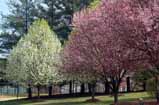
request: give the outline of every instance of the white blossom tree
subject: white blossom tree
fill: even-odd
[[[56,35],[54,32],[52,32],[46,21],[42,19],[43,20],[38,20],[34,22],[32,26],[30,28],[27,35],[23,36],[22,38],[12,52],[8,59],[7,70],[6,69],[7,78],[16,82],[23,84],[28,85],[28,97],[32,98],[31,97],[31,86],[37,86],[38,92],[38,98],[40,94],[40,92],[39,94],[41,84],[42,85],[48,85],[48,84],[57,82],[59,78],[58,71],[58,66],[60,62],[60,58],[59,53],[61,49],[61,44]]]

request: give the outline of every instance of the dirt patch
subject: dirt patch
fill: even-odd
[[[0,100],[2,98],[13,98],[10,96],[0,96]]]
[[[89,99],[85,101],[90,103],[91,101],[91,103],[100,102],[100,100],[98,99],[93,99],[95,100]]]
[[[15,97],[9,96],[0,96],[0,101],[5,101],[9,100],[16,99]]]
[[[118,94],[118,96],[124,96],[124,94]],[[110,97],[114,97],[113,93],[112,95],[111,93]]]
[[[10,96],[6,96],[0,95],[0,101],[4,101],[13,100],[17,99],[17,97]],[[18,97],[18,99],[24,99],[26,97]]]
[[[154,100],[150,100],[152,101],[144,101],[143,104],[140,104],[139,101],[129,102],[122,102],[116,105],[159,105],[159,103],[158,103]],[[112,105],[114,105],[113,103]]]

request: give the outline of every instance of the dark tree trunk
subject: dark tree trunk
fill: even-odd
[[[60,94],[62,94],[62,90],[60,89],[62,89],[62,85],[59,86],[60,90]]]
[[[119,89],[117,85],[115,84],[114,83],[113,89],[114,101],[114,105],[117,105],[118,101],[118,89]]]
[[[117,105],[118,101],[118,92],[114,92],[114,104]]]
[[[105,87],[105,94],[109,94],[109,83],[107,82],[104,83]]]
[[[112,86],[113,84],[113,89],[114,101],[114,105],[117,105],[118,103],[118,92],[120,84],[121,81],[119,80],[115,80],[114,78],[113,82]]]
[[[146,91],[146,81],[144,81],[143,84],[143,91]]]
[[[113,91],[114,99],[114,105],[117,105],[118,103],[118,96],[120,84],[122,81],[122,80],[126,73],[125,69],[123,72],[122,71],[119,77],[117,76],[116,78],[115,76],[111,78],[112,87]]]
[[[48,95],[50,98],[52,96],[52,92],[53,86],[51,84],[48,88],[49,91],[47,92],[49,92]]]
[[[91,88],[91,84],[89,82],[88,85],[88,91],[90,95],[92,92]]]
[[[17,85],[17,101],[19,97],[19,85]]]
[[[72,81],[70,81],[69,84],[69,94],[72,94]]]
[[[75,96],[74,92],[75,94],[75,84],[73,79],[72,84],[72,92]]]
[[[131,88],[130,83],[130,77],[128,77],[126,78],[127,84],[127,92],[130,92],[131,91],[130,86]]]
[[[28,95],[28,99],[31,99],[32,97],[32,91],[31,86],[32,85],[28,84],[28,90],[27,88]]]
[[[83,94],[85,93],[85,84],[83,83],[82,82],[81,87],[80,93]]]
[[[75,94],[79,93],[78,92],[77,89],[78,87],[76,83],[75,86]]]
[[[156,95],[157,103],[159,103],[159,92],[157,90]]]
[[[91,87],[92,97],[92,101],[96,100],[95,99],[95,90],[96,84],[94,82],[92,85],[91,83]]]
[[[156,75],[155,79],[156,85],[156,95],[157,103],[159,103],[159,90],[158,83],[159,85],[158,81],[158,77]]]
[[[37,93],[38,91],[37,95],[39,99],[40,97],[40,85],[37,85]]]

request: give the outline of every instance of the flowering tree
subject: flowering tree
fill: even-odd
[[[29,97],[31,97],[31,86],[37,86],[38,88],[38,96],[39,94],[39,90],[41,85],[47,85],[50,83],[52,83],[57,82],[58,78],[58,71],[57,65],[60,63],[59,54],[58,54],[61,49],[61,45],[60,42],[55,34],[50,29],[50,28],[45,20],[36,20],[30,28],[28,34],[23,37],[16,46],[11,53],[11,54],[8,59],[7,69],[6,72],[8,79],[25,85],[28,84],[29,88],[29,93],[30,93]]]
[[[125,45],[128,45],[126,46],[133,49],[137,52],[140,52],[141,54],[140,58],[139,60],[143,62],[143,63],[147,70],[149,69],[151,74],[152,74],[155,79],[156,85],[156,97],[158,102],[159,102],[159,82],[158,78],[159,72],[159,1],[157,0],[142,0],[144,1],[138,0],[132,0],[131,3],[129,0],[129,4],[130,3],[132,4],[128,6],[131,8],[130,12],[134,13],[137,16],[133,16],[133,18],[132,19],[139,23],[140,23],[140,27],[135,29],[133,33],[134,34],[123,34],[125,35],[119,37],[122,37],[124,41],[125,39]]]
[[[99,7],[94,10],[84,10],[81,12],[75,14],[74,19],[74,24],[75,28],[64,50],[66,58],[67,63],[65,64],[67,73],[74,73],[79,76],[92,75],[96,79],[100,78],[103,81],[110,81],[110,87],[114,94],[114,102],[117,103],[118,101],[118,90],[121,82],[125,75],[134,72],[143,68],[148,67],[148,64],[146,59],[147,55],[143,55],[142,51],[135,49],[131,47],[128,47],[127,43],[129,38],[124,36],[131,36],[141,34],[145,30],[145,26],[140,19],[137,19],[136,16],[138,16],[137,8],[133,8],[135,3],[128,0],[123,0],[113,1],[103,0]],[[133,38],[130,39],[133,41]]]
[[[109,9],[109,13],[107,14],[114,20],[113,24],[112,21],[108,19],[111,24],[110,26],[115,36],[120,39],[122,46],[132,52],[130,52],[133,58],[133,60],[131,57],[130,61],[136,61],[134,68],[132,65],[131,68],[137,69],[135,70],[142,69],[150,70],[150,71],[155,78],[156,86],[156,96],[158,103],[159,101],[159,88],[158,86],[159,82],[158,78],[159,72],[159,45],[159,38],[158,34],[159,30],[159,1],[157,0],[120,0],[110,3],[114,6],[108,5],[107,6]],[[112,7],[114,8],[109,8],[109,6]],[[113,11],[112,13],[110,12]]]
[[[97,72],[93,67],[94,62],[93,61],[94,58],[93,57],[89,57],[87,56],[92,56],[94,55],[90,55],[91,51],[90,52],[85,49],[87,49],[85,45],[82,44],[85,39],[86,38],[82,39],[81,40],[82,36],[76,37],[78,35],[73,35],[70,37],[70,41],[69,41],[64,49],[63,58],[63,63],[64,69],[62,69],[62,73],[67,77],[70,79],[75,80],[77,80],[81,82],[90,83],[92,86],[92,100],[94,100],[95,90],[95,85],[98,77],[98,73]],[[86,43],[85,43],[86,45],[88,44]]]

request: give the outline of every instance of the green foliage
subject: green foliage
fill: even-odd
[[[3,29],[10,30],[19,35],[24,35],[22,34],[26,32],[26,23],[29,27],[32,23],[32,22],[38,18],[43,18],[47,20],[53,31],[62,39],[67,39],[68,36],[72,29],[71,29],[70,25],[72,21],[72,17],[74,12],[78,11],[85,7],[87,7],[90,3],[94,1],[95,0],[15,0],[9,0],[8,3],[9,8],[11,12],[7,15],[2,15],[4,21],[2,24]]]
[[[90,3],[89,8],[94,9],[100,4],[101,0],[92,0],[94,1]]]
[[[11,50],[13,46],[15,46],[18,41],[19,41],[20,37],[15,35],[16,34],[14,34],[7,32],[2,32],[1,34],[0,32],[0,37],[2,40],[1,39],[0,49],[0,53],[7,53],[9,52],[4,52],[4,49],[6,51]]]
[[[7,0],[7,5],[9,9],[9,14],[3,15],[2,13],[2,24],[1,22],[2,27],[1,28],[2,32],[2,36],[0,36],[3,40],[2,44],[0,46],[1,49],[2,47],[8,50],[12,49],[13,45],[14,47],[18,41],[19,41],[20,37],[26,33],[28,25],[29,27],[36,18],[39,17],[39,12],[37,6],[40,2],[40,0]],[[4,35],[5,33],[5,37]],[[26,2],[27,1],[29,2]]]
[[[156,89],[157,85],[154,78],[147,80],[147,91],[152,97],[156,97],[157,87]]]
[[[155,97],[157,91],[157,87],[155,78],[153,78],[157,75],[155,74],[149,70],[142,70],[144,71],[137,72],[134,74],[133,79],[134,79],[136,83],[146,83],[146,89],[147,93],[153,97]]]
[[[32,83],[30,84],[35,85],[39,84],[42,85],[47,84],[51,82],[56,82],[58,78],[58,74],[57,70],[58,68],[57,66],[60,62],[60,58],[59,53],[61,49],[61,45],[55,33],[52,32],[46,21],[42,19],[43,20],[38,20],[33,23],[28,32],[28,34],[21,38],[21,39],[17,45],[13,50],[11,53],[11,54],[8,59],[7,72],[7,78],[14,81],[20,83],[25,84]]]
[[[93,0],[43,0],[43,2],[46,6],[47,4],[48,9],[44,9],[46,8],[41,6],[40,8],[43,17],[44,15],[46,19],[47,21],[48,19],[49,24],[61,39],[67,39],[72,29],[70,26],[74,12],[79,11],[83,8],[87,7],[92,1],[95,1]]]
[[[141,70],[140,72],[136,72],[133,76],[133,78],[136,82],[140,83],[141,82],[145,82],[149,79],[153,77],[153,74],[148,70]]]

